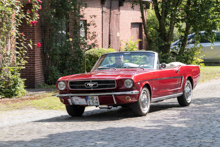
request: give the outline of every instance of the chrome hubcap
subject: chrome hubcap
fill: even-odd
[[[140,104],[143,112],[144,112],[148,111],[149,105],[149,98],[146,91],[143,91],[141,95],[140,101],[141,99]]]
[[[186,100],[189,104],[191,102],[192,96],[192,90],[191,83],[188,81],[185,86],[184,92],[186,97]]]

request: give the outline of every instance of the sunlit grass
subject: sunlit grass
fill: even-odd
[[[56,96],[53,96],[57,93],[53,92],[47,92],[49,93],[33,95],[24,97],[23,98],[13,99],[9,99],[1,100],[0,103],[0,111],[7,111],[20,109],[33,108],[41,110],[62,110],[66,109],[63,107],[65,107]]]
[[[198,82],[205,82],[215,79],[220,79],[220,66],[204,66],[206,67],[201,67],[200,70],[201,74],[200,77],[200,81]]]
[[[49,96],[51,97],[46,97],[41,99],[28,101],[27,105],[30,107],[32,107],[38,109],[54,110],[60,110],[64,109],[64,105],[60,102],[59,98],[58,98],[54,96]]]

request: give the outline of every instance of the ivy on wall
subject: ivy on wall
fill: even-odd
[[[43,52],[44,73],[45,79],[47,84],[54,84],[60,76],[68,75],[83,72],[83,68],[82,70],[85,51],[90,49],[96,46],[96,32],[90,32],[89,27],[96,27],[95,20],[96,16],[91,16],[91,21],[87,22],[81,21],[84,17],[84,9],[88,6],[80,1],[72,0],[45,0],[42,6],[42,10],[41,21],[43,32],[43,45],[44,43]],[[86,32],[85,36],[82,36],[81,31],[83,27],[84,33]]]
[[[22,1],[16,0],[1,0],[0,5],[0,98],[5,97],[18,97],[25,94],[26,92],[24,88],[24,80],[20,78],[20,71],[24,66],[26,62],[25,58],[27,47],[32,48],[32,44],[31,40],[29,41],[25,38],[25,34],[23,32],[19,32],[19,26],[21,26],[22,20],[25,19],[27,23],[34,27],[34,25],[38,22],[39,16],[38,12],[41,8],[42,0],[26,0]],[[23,8],[28,3],[32,3],[32,9],[24,12]],[[39,47],[42,43],[38,43],[37,46]]]

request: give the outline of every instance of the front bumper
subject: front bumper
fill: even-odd
[[[134,91],[117,92],[101,93],[79,93],[75,94],[71,93],[67,94],[57,94],[56,96],[64,100],[62,101],[67,101],[69,102],[65,104],[69,104],[72,105],[71,101],[71,97],[77,96],[78,97],[85,98],[87,96],[99,96],[100,105],[117,105],[122,104],[129,103],[137,101],[137,96],[139,93],[140,92],[136,90]],[[130,96],[131,98],[131,100],[130,101],[126,101],[126,96]]]
[[[139,91],[127,91],[125,92],[118,92],[104,93],[85,93],[81,94],[83,93],[75,94],[59,94],[55,95],[58,97],[63,97],[78,96],[94,96],[109,95],[131,95],[135,94],[133,95],[139,94]]]

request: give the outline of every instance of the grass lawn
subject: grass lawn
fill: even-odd
[[[26,96],[21,98],[7,99],[0,99],[0,112],[8,111],[12,110],[21,109],[32,108],[48,110],[65,110],[65,106],[59,101],[59,98],[55,97],[55,94],[59,93],[56,91],[53,92],[49,92],[44,94],[32,95]],[[199,83],[206,82],[210,80],[216,79],[220,79],[220,66],[207,66],[205,67],[201,67],[200,72],[201,70],[201,75]]]
[[[54,95],[58,93],[59,92],[55,91],[53,92],[49,92],[44,94],[28,95],[21,98],[7,99],[0,99],[0,112],[5,111],[15,110],[20,109],[35,108],[41,110],[41,109],[48,110],[64,110],[65,108],[65,106],[60,102],[59,98]]]
[[[201,67],[200,70],[201,73],[199,83],[204,82],[205,82],[216,79],[220,79],[220,66],[204,66],[206,67]]]

